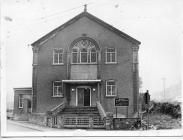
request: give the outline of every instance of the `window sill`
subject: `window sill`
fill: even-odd
[[[64,63],[59,63],[61,64],[51,64],[55,66],[64,65]]]
[[[63,98],[63,96],[51,96],[54,98]]]
[[[117,62],[105,62],[105,64],[117,64]]]
[[[104,97],[111,98],[118,97],[115,95],[107,95]]]
[[[97,65],[97,63],[71,63],[71,65]]]

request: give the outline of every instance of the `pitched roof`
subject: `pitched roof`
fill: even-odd
[[[86,17],[87,17],[92,20],[100,24],[110,30],[114,32],[120,36],[127,39],[128,40],[133,43],[139,45],[141,44],[141,42],[137,40],[123,32],[112,26],[100,19],[89,13],[85,11],[84,11],[68,21],[55,29],[50,32],[36,41],[31,44],[33,46],[35,46],[40,43],[46,40],[50,37],[54,35],[53,34],[63,29],[74,22],[75,22],[81,18],[85,16]]]

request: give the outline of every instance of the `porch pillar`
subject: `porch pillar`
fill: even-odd
[[[100,102],[101,101],[100,96],[100,83],[98,81],[97,86],[97,94],[98,92],[97,96],[97,100]]]

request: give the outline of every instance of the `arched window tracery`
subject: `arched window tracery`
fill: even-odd
[[[91,41],[87,39],[82,39],[80,40],[73,45],[72,52],[72,63],[97,63],[97,50],[95,44]]]

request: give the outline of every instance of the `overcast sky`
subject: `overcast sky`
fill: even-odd
[[[181,70],[181,40],[183,32],[181,26],[181,21],[183,18],[182,12],[183,2],[182,0],[1,0],[1,35],[2,33],[1,40],[2,47],[5,47],[6,51],[6,74],[7,94],[11,100],[13,96],[13,87],[32,87],[32,49],[29,45],[47,33],[83,11],[83,5],[88,2],[88,12],[92,14],[124,32],[142,42],[141,43],[139,51],[139,58],[140,76],[143,82],[142,87],[144,90],[148,89],[152,95],[155,92],[163,90],[163,83],[162,78],[166,77],[166,87],[168,87],[180,83],[181,77],[180,68]]]

